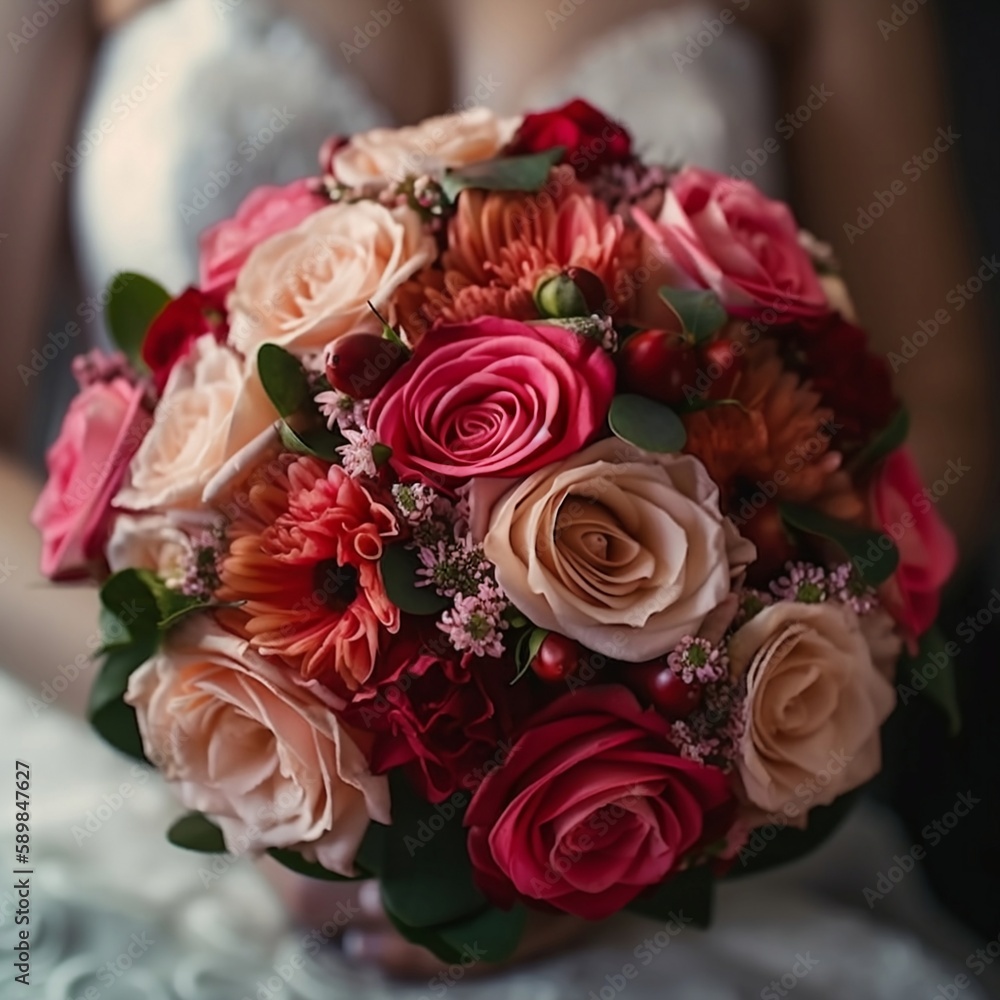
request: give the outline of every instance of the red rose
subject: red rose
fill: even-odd
[[[590,687],[564,696],[534,717],[503,765],[483,780],[467,811],[468,847],[479,885],[498,905],[509,906],[519,898],[541,903],[591,920],[614,914],[643,892],[676,872],[690,851],[723,835],[731,817],[733,798],[723,771],[679,757],[669,740],[669,724],[652,710],[644,710],[631,692],[620,686]]]
[[[518,720],[527,716],[535,702],[531,680],[510,687],[514,667],[502,661],[457,655],[437,629],[400,635],[376,665],[380,679],[355,695],[343,718],[352,726],[376,733],[370,756],[372,770],[376,775],[403,765],[416,790],[431,802],[441,803],[457,791],[474,789],[483,775],[504,759],[509,748],[505,738],[515,729]]]
[[[474,476],[520,477],[580,450],[603,426],[614,391],[616,367],[598,343],[559,326],[529,325],[510,319],[483,317],[471,322],[436,326],[421,339],[412,357],[373,400],[368,420],[380,442],[392,448],[392,464],[398,473],[436,482],[465,481]]]
[[[151,371],[158,392],[162,392],[171,370],[186,354],[192,343],[204,333],[213,333],[221,344],[227,333],[224,310],[221,300],[203,293],[195,288],[188,288],[179,296],[167,304],[153,320],[142,344],[142,358]]]
[[[560,146],[565,147],[564,161],[569,162],[580,177],[591,177],[605,164],[628,162],[631,158],[631,137],[627,130],[584,100],[575,99],[557,109],[526,115],[508,150],[509,155],[518,155],[542,152]]]
[[[634,217],[672,270],[666,284],[713,290],[732,314],[742,317],[762,317],[769,325],[825,316],[831,310],[809,254],[800,243],[798,228],[787,204],[769,199],[750,182],[696,168],[685,168],[671,179],[660,216],[656,222],[636,208]]]
[[[821,405],[833,408],[836,428],[835,443],[838,450],[847,453],[866,444],[885,427],[900,405],[893,391],[892,378],[886,360],[868,350],[868,336],[863,330],[834,313],[827,321],[802,326],[797,342],[805,358],[805,375],[810,379],[811,387],[822,395]]]
[[[915,462],[908,449],[904,448],[891,453],[885,460],[872,486],[872,505],[878,526],[896,542],[901,562],[894,575],[880,590],[880,597],[886,609],[909,634],[912,643],[932,626],[939,612],[941,589],[952,574],[957,563],[957,547],[952,533],[937,514],[933,503],[929,501]]]

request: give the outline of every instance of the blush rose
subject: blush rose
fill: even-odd
[[[645,662],[669,652],[685,634],[697,634],[704,620],[730,593],[734,579],[754,557],[755,549],[720,512],[718,491],[702,464],[692,456],[650,454],[610,437],[532,474],[496,500],[497,482],[475,480],[471,494],[472,528],[496,570],[496,578],[513,603],[536,625],[574,638],[590,649],[630,662]]]
[[[311,214],[329,204],[328,200],[316,193],[311,179],[301,179],[284,186],[263,186],[255,189],[242,203],[233,218],[222,221],[205,231],[200,240],[200,286],[204,293],[223,299],[234,286],[238,275],[250,253],[258,244],[276,234],[295,227]]]
[[[784,601],[766,608],[736,632],[728,644],[733,678],[746,680],[747,720],[738,771],[749,802],[763,810],[775,813],[791,802],[800,807],[827,804],[873,777],[881,768],[880,729],[895,705],[895,688],[875,663],[856,613],[835,601],[812,604]],[[808,789],[808,800],[802,799],[802,788]]]
[[[328,706],[295,682],[292,674],[263,659],[247,644],[205,619],[180,627],[170,638],[166,647],[131,675],[125,700],[135,708],[144,749],[187,808],[205,813],[219,824],[230,851],[262,853],[267,848],[300,848],[307,857],[344,876],[355,875],[353,861],[370,819],[386,824],[390,821],[387,779],[371,775],[364,752]]]

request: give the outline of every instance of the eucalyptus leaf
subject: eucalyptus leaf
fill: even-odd
[[[464,804],[455,803],[456,795],[437,806],[422,799],[415,791],[404,773],[397,769],[389,773],[393,819],[392,825],[385,830],[385,843],[380,876],[383,900],[387,910],[408,927],[427,928],[467,919],[485,909],[487,901],[475,884],[466,842],[467,833],[463,825]]]
[[[718,296],[714,292],[706,290],[688,290],[664,286],[659,289],[659,296],[679,318],[685,331],[699,344],[707,341],[728,321],[728,315]]]
[[[687,435],[684,425],[677,413],[666,405],[640,395],[622,394],[614,397],[609,411],[608,422],[611,430],[619,438],[647,452],[660,453],[680,452],[686,443]]]
[[[302,431],[297,431],[283,421],[278,426],[280,442],[285,449],[292,452],[318,458],[326,462],[339,463],[340,459],[337,449],[347,443],[343,436],[322,428],[312,428]]]
[[[671,876],[658,886],[634,899],[626,908],[630,911],[660,921],[675,919],[682,912],[695,926],[706,928],[711,924],[715,884],[714,876],[707,866],[699,865]]]
[[[168,830],[167,837],[172,844],[181,848],[202,853],[226,853],[226,846],[221,829],[200,812],[192,812],[178,819]]]
[[[847,554],[860,578],[869,586],[876,587],[887,580],[897,569],[899,562],[899,554],[895,545],[888,536],[881,532],[864,528],[849,522],[830,517],[813,508],[802,505],[785,503],[779,506],[782,520],[792,529],[833,542]]]
[[[864,468],[875,464],[902,446],[908,437],[910,428],[910,419],[908,410],[904,407],[900,407],[886,425],[875,437],[858,455],[855,460],[857,467]]]
[[[955,666],[949,647],[954,645],[948,642],[939,628],[934,626],[921,637],[917,654],[912,656],[905,652],[900,664],[900,691],[905,687],[921,694],[940,709],[947,719],[949,734],[953,737],[961,733],[962,721],[957,685]],[[919,677],[921,684],[919,688],[915,682]]]
[[[298,412],[310,398],[310,390],[308,377],[301,363],[296,357],[280,346],[272,343],[265,343],[259,348],[257,356],[257,365],[262,385],[269,398],[282,418],[287,418]]]
[[[171,300],[170,294],[161,286],[153,280],[132,272],[122,272],[114,276],[108,287],[105,314],[106,325],[113,341],[132,363],[141,370],[145,368],[141,355],[142,345],[150,326],[155,318]]]
[[[326,868],[316,862],[311,862],[306,859],[297,851],[285,849],[272,848],[267,851],[268,855],[279,864],[288,869],[301,875],[318,880],[340,882],[356,881],[370,877],[365,872],[353,877],[341,875]]]
[[[539,153],[493,159],[446,172],[441,181],[441,188],[446,199],[453,203],[464,189],[475,189],[493,191],[513,191],[536,192],[545,184],[552,166],[561,160],[565,152],[564,147],[557,147]]]
[[[417,552],[403,543],[386,547],[380,563],[382,576],[388,599],[403,612],[416,615],[436,615],[450,607],[451,603],[448,599],[439,595],[433,585],[419,585],[418,569],[422,566]]]

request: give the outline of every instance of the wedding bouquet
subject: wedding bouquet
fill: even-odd
[[[92,688],[90,719],[106,740],[156,766],[190,812],[170,830],[173,842],[193,849],[270,856],[298,872],[324,879],[379,878],[385,910],[405,935],[449,959],[473,938],[491,961],[512,953],[529,907],[599,919],[623,909],[707,921],[714,880],[798,856],[831,830],[855,790],[880,770],[880,729],[897,702],[897,664],[929,656],[940,590],[955,565],[955,545],[928,502],[905,442],[908,424],[883,359],[871,352],[828,248],[799,230],[788,208],[741,179],[643,163],[625,130],[579,99],[553,111],[504,120],[482,109],[329,141],[318,177],[259,190],[201,238],[200,283],[174,297],[141,275],[119,274],[109,293],[106,324],[122,353],[77,359],[80,388],[48,457],[50,478],[33,514],[44,540],[43,571],[56,580],[90,576],[101,582],[101,667]],[[949,708],[949,670],[920,686]]]

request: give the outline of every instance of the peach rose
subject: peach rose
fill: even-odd
[[[690,455],[651,455],[611,437],[536,472],[491,504],[497,492],[496,481],[474,480],[471,498],[474,531],[482,538],[487,557],[496,565],[497,579],[514,604],[536,625],[570,636],[590,648],[629,662],[642,662],[669,652],[685,634],[696,634],[705,619],[730,593],[733,578],[755,555],[754,549],[720,513],[718,492],[701,463]]]
[[[270,428],[277,416],[262,387],[253,361],[243,362],[231,349],[217,343],[211,334],[198,339],[188,357],[174,368],[154,415],[153,426],[131,462],[129,485],[117,495],[115,506],[133,510],[195,508],[201,504],[204,487],[232,456]]]
[[[500,119],[486,107],[478,107],[465,112],[429,118],[416,125],[397,129],[379,128],[355,135],[333,154],[331,165],[334,178],[342,184],[352,187],[402,182],[407,176],[436,175],[448,168],[456,168],[495,157],[510,141],[520,125],[521,118]]]
[[[251,253],[241,271],[230,299],[230,343],[249,357],[265,342],[272,342],[301,353],[318,352],[335,339],[360,327],[380,328],[368,302],[392,316],[391,299],[398,286],[434,259],[437,247],[416,212],[402,205],[391,209],[372,201],[334,204],[311,215],[297,227],[264,240]]]
[[[132,674],[125,699],[136,711],[144,748],[187,808],[206,813],[221,827],[229,850],[245,849],[298,848],[324,866],[343,875],[354,875],[353,861],[370,819],[390,823],[388,779],[371,775],[365,755],[329,708],[296,683],[290,673],[264,660],[245,643],[203,618],[173,632],[166,648]]]
[[[738,770],[750,803],[773,813],[792,803],[826,804],[873,777],[881,768],[879,729],[896,704],[893,685],[877,668],[855,612],[836,602],[813,603],[783,602],[767,607],[742,627],[730,640],[729,651],[734,678],[746,677],[748,718]]]

